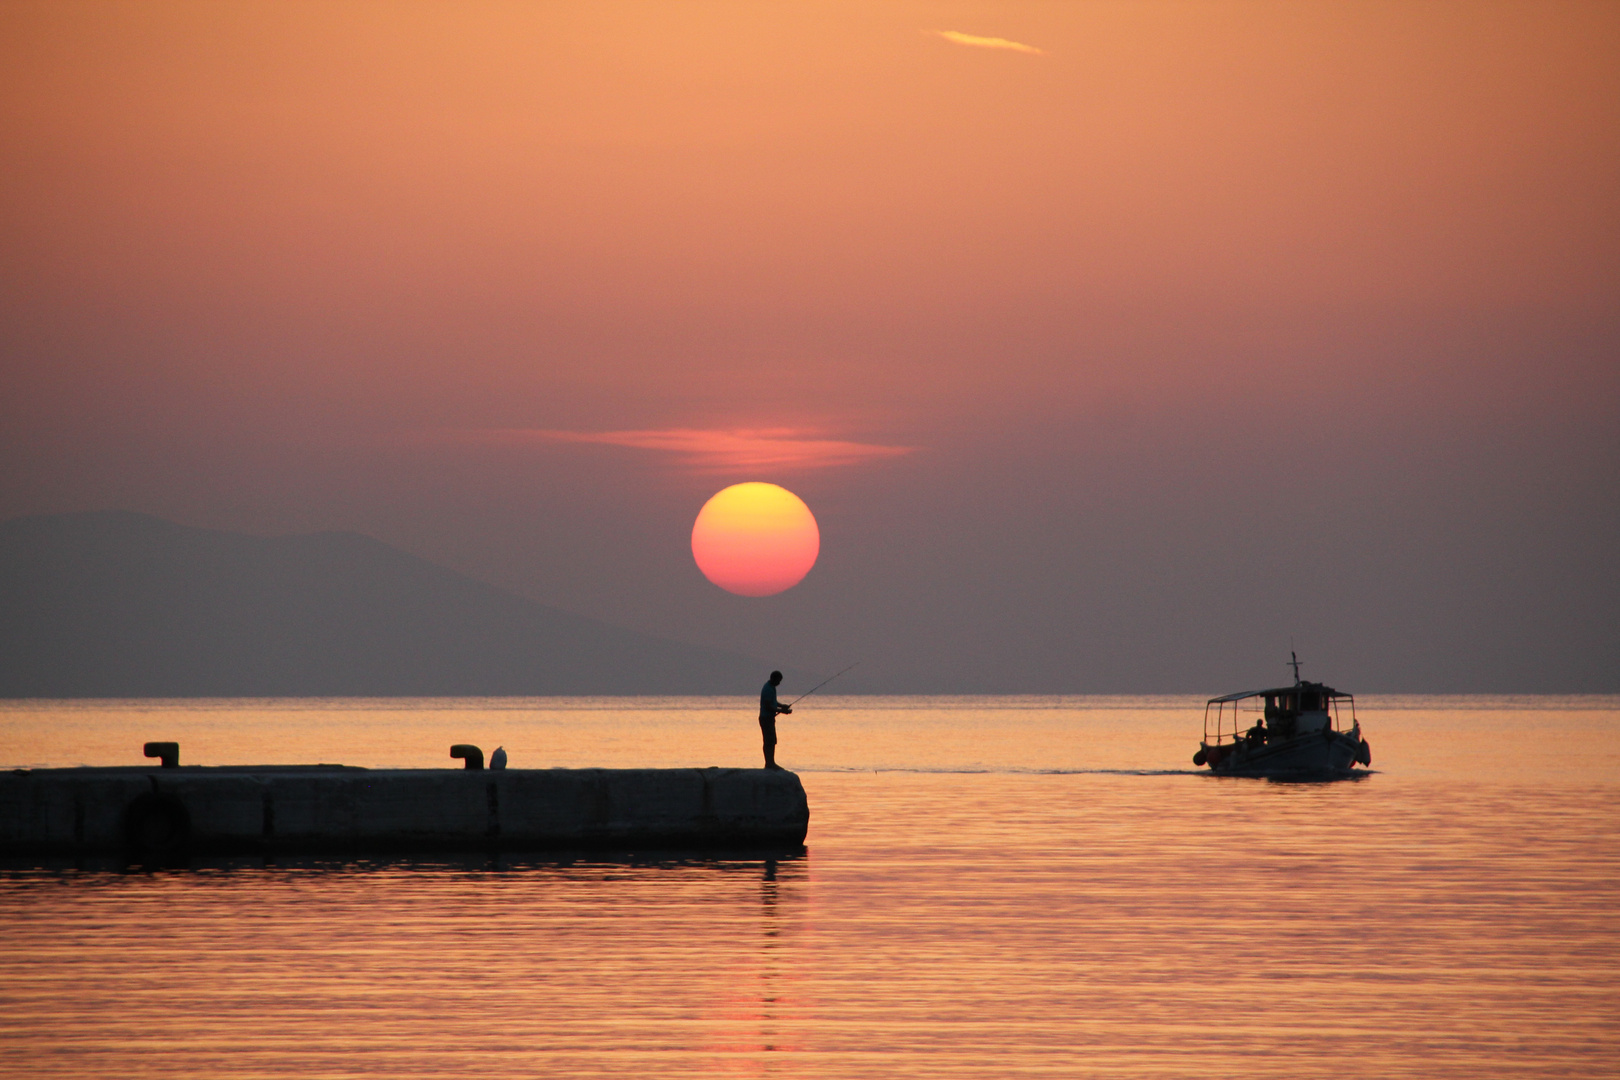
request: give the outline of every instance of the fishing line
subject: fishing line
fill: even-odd
[[[787,703],[787,707],[791,708],[795,704],[804,698],[809,696],[814,693],[822,687],[859,665],[860,660],[819,683],[814,687]]]

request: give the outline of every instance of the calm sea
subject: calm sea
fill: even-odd
[[[805,856],[773,861],[574,862],[217,863],[153,875],[12,865],[0,874],[0,1075],[22,1077],[597,1077],[1539,1077],[1620,1074],[1620,698],[1368,698],[1358,703],[1375,770],[1360,780],[1308,785],[1207,777],[1193,769],[1202,702],[1187,698],[825,698],[783,719],[780,759],[801,773],[813,812]],[[356,765],[446,767],[451,742],[507,747],[512,767],[744,765],[758,762],[757,731],[747,699],[16,703],[0,706],[0,765],[139,764],[142,741],[178,739],[183,763],[338,762]]]

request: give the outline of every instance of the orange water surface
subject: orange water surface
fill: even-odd
[[[1614,698],[1367,698],[1359,703],[1376,770],[1356,780],[1310,785],[1208,777],[1193,769],[1202,702],[1180,698],[828,698],[807,702],[781,723],[781,759],[801,772],[813,811],[805,855],[775,860],[640,859],[562,863],[529,856],[346,862],[218,861],[150,875],[94,865],[9,863],[0,875],[0,1075],[22,1077],[503,1077],[536,1076],[1022,1077],[1534,1077],[1620,1075],[1620,702]],[[138,764],[144,740],[178,739],[184,763],[308,762],[443,767],[452,741],[506,746],[513,767],[755,764],[757,730],[746,698],[429,701],[20,702],[0,706],[0,765]]]

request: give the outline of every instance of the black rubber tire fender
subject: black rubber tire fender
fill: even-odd
[[[167,864],[184,861],[189,847],[191,824],[189,812],[179,798],[171,794],[159,792],[148,792],[135,797],[126,810],[124,820],[124,835],[127,852],[131,859],[140,863]]]

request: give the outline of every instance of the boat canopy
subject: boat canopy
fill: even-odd
[[[1229,703],[1255,697],[1272,697],[1298,693],[1302,691],[1314,692],[1326,699],[1343,698],[1352,698],[1351,694],[1338,691],[1325,685],[1305,682],[1285,687],[1235,693],[1209,699],[1207,704]]]

